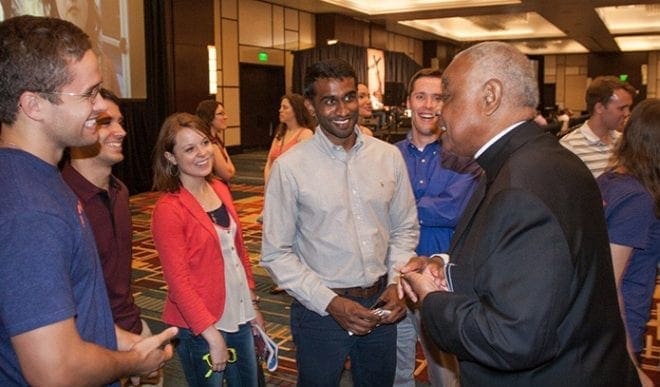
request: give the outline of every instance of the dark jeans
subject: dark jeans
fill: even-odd
[[[257,387],[257,363],[251,324],[247,323],[240,325],[238,332],[233,333],[221,332],[228,348],[235,348],[238,360],[234,363],[228,363],[223,372],[213,372],[209,378],[204,377],[209,369],[208,364],[201,358],[210,351],[207,341],[200,335],[194,336],[191,330],[180,328],[178,335],[179,343],[176,350],[181,362],[189,387],[216,387],[223,386],[223,380],[226,380],[229,386],[248,387]]]
[[[392,324],[379,326],[365,336],[350,335],[329,315],[324,317],[306,308],[295,300],[291,309],[291,331],[296,347],[296,358],[298,370],[298,386],[306,387],[313,386],[323,386],[334,387],[338,386],[346,357],[350,355],[352,377],[354,386],[389,386],[393,384],[396,365],[396,325]],[[364,299],[350,298],[366,307],[370,307],[378,299],[378,295]]]

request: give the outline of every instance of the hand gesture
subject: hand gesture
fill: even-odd
[[[173,354],[173,348],[170,342],[176,335],[179,330],[175,327],[171,327],[158,334],[145,338],[135,343],[129,350],[137,354],[139,360],[136,365],[137,375],[151,377],[158,374],[158,370],[163,367],[166,361],[172,358]],[[133,383],[136,381],[132,378]]]

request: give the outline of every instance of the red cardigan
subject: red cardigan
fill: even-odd
[[[191,329],[194,334],[199,334],[218,320],[224,312],[225,300],[224,258],[221,251],[219,238],[210,218],[197,201],[187,189],[181,187],[179,191],[172,193],[164,193],[157,202],[153,211],[152,230],[155,246],[159,254],[168,291],[163,313],[163,321],[171,325]],[[228,186],[215,178],[210,184],[227,209],[229,214],[237,225],[235,245],[247,276],[249,288],[254,290],[254,282],[246,248],[243,241],[241,225]]]

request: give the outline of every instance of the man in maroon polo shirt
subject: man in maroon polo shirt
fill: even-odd
[[[107,89],[100,89],[100,95],[106,102],[107,110],[99,115],[97,122],[99,139],[97,143],[84,147],[70,147],[70,160],[63,166],[62,177],[78,197],[91,224],[98,250],[111,307],[114,323],[122,329],[144,336],[150,336],[151,332],[145,321],[140,319],[140,309],[135,303],[131,290],[132,232],[131,214],[129,209],[128,190],[122,181],[112,175],[112,167],[123,160],[122,143],[126,135],[123,125],[123,116],[119,108],[120,99]]]

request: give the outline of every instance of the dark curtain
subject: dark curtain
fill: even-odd
[[[131,195],[151,190],[152,171],[151,164],[152,151],[158,131],[158,127],[154,120],[156,119],[153,115],[146,100],[131,100],[123,99],[121,105],[121,110],[124,117],[125,125],[127,134],[123,145],[124,161],[116,165],[113,170],[114,174],[124,182],[127,186]]]
[[[171,64],[171,32],[167,26],[171,24],[171,0],[155,1],[144,0],[145,22],[145,34],[146,70],[144,76],[147,81],[147,99],[122,99],[121,109],[124,116],[127,135],[124,141],[124,161],[115,166],[114,172],[128,187],[131,195],[151,190],[152,180],[152,156],[161,123],[171,112],[173,104],[170,97],[173,93],[166,76],[171,73],[168,68]]]
[[[405,53],[384,51],[385,69],[385,82],[401,83],[407,87],[408,80],[411,78],[413,74],[423,68],[407,55]]]
[[[298,51],[294,51],[292,88],[294,92],[302,94],[304,83],[304,75],[307,67],[318,61],[333,58],[341,58],[346,60],[353,65],[359,82],[368,82],[368,73],[367,48],[339,43],[335,45],[326,45]],[[384,51],[385,69],[385,82],[391,82],[406,85],[410,77],[422,67],[404,53]]]
[[[293,62],[292,89],[293,92],[303,94],[304,82],[304,76],[307,68],[314,63],[323,60],[334,58],[340,58],[345,60],[351,64],[355,70],[358,81],[367,81],[367,52],[366,48],[342,43],[338,43],[334,45],[325,45],[308,49],[293,52],[294,58]]]

